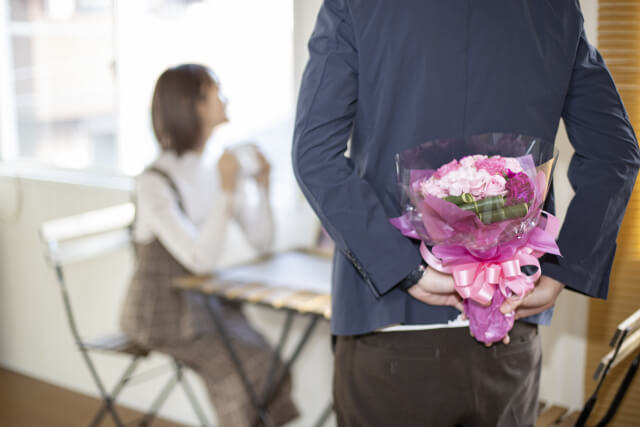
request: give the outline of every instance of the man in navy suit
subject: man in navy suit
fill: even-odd
[[[293,147],[293,165],[300,187],[338,247],[334,259],[332,332],[337,338],[335,352],[334,399],[339,426],[363,426],[534,425],[541,356],[536,324],[549,323],[553,303],[563,288],[606,299],[616,237],[640,164],[638,145],[627,115],[602,58],[586,39],[578,0],[531,1],[527,0],[324,0],[309,44],[310,58],[305,71],[299,97]],[[402,236],[388,221],[401,213],[393,155],[429,140],[497,132],[523,134],[554,140],[561,117],[575,151],[568,174],[575,191],[557,242],[564,257],[547,257],[541,263],[542,275],[534,291],[520,303],[506,302],[502,311],[516,310],[519,320],[511,333],[511,342],[486,348],[471,338],[465,328],[454,327],[461,307],[451,277],[423,267],[416,243]],[[551,195],[545,209],[554,210]]]

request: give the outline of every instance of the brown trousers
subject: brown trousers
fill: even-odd
[[[443,427],[461,426],[468,427],[514,427],[535,425],[541,363],[541,347],[537,326],[517,321],[510,334],[511,345],[496,344],[488,348],[471,337],[467,328],[453,328],[417,331],[387,332],[348,337],[338,337],[335,350],[334,391],[334,403],[339,427],[422,427],[426,426]]]

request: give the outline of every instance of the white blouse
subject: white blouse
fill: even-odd
[[[179,157],[174,152],[162,152],[152,165],[168,174],[178,188],[185,212],[179,208],[177,196],[163,176],[153,172],[144,172],[136,178],[136,193],[137,213],[134,228],[134,240],[139,243],[149,243],[156,237],[175,259],[194,274],[205,274],[214,271],[221,251],[229,221],[236,220],[251,245],[260,252],[265,252],[272,246],[274,235],[273,217],[266,187],[257,185],[254,178],[249,177],[239,178],[236,193],[230,196],[222,191],[216,162],[208,165],[202,156],[193,152],[188,152]]]

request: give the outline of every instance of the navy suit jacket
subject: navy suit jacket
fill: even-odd
[[[310,56],[300,89],[292,154],[294,169],[300,187],[338,248],[334,258],[332,332],[337,335],[361,334],[392,324],[443,323],[458,316],[455,308],[423,304],[398,288],[397,283],[420,264],[417,244],[402,236],[387,220],[401,214],[394,154],[432,139],[500,132],[530,135],[553,141],[562,117],[575,152],[570,164],[569,178],[575,192],[558,239],[563,258],[544,258],[541,272],[564,283],[568,289],[606,299],[610,272],[616,246],[616,237],[640,163],[637,141],[622,102],[600,54],[587,42],[578,0],[324,0],[309,45]],[[546,209],[553,210],[553,199],[549,199]],[[545,322],[544,316],[532,320]]]

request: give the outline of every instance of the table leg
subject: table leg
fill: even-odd
[[[233,347],[233,345],[223,321],[207,301],[207,296],[201,294],[210,316],[214,323],[222,339],[224,345],[227,351],[249,397],[258,414],[258,419],[262,421],[265,427],[274,427],[273,421],[260,401],[253,387],[248,378],[236,351]]]
[[[289,335],[294,316],[294,311],[287,311],[285,322],[282,328],[279,340],[277,345],[274,349],[263,391],[261,399],[266,408],[268,401],[268,394],[272,386],[272,381],[277,371],[278,366],[278,362]]]
[[[277,391],[278,388],[286,377],[287,372],[289,372],[294,362],[296,361],[311,335],[317,324],[320,317],[319,315],[311,315],[310,320],[292,354],[288,360],[285,363],[282,370],[279,375],[277,381],[274,382],[273,386],[265,391],[264,395],[266,398],[261,402],[264,402],[264,406],[267,406],[267,403],[271,401]],[[253,425],[257,426],[257,419]],[[294,311],[289,310],[290,313],[294,313]]]

